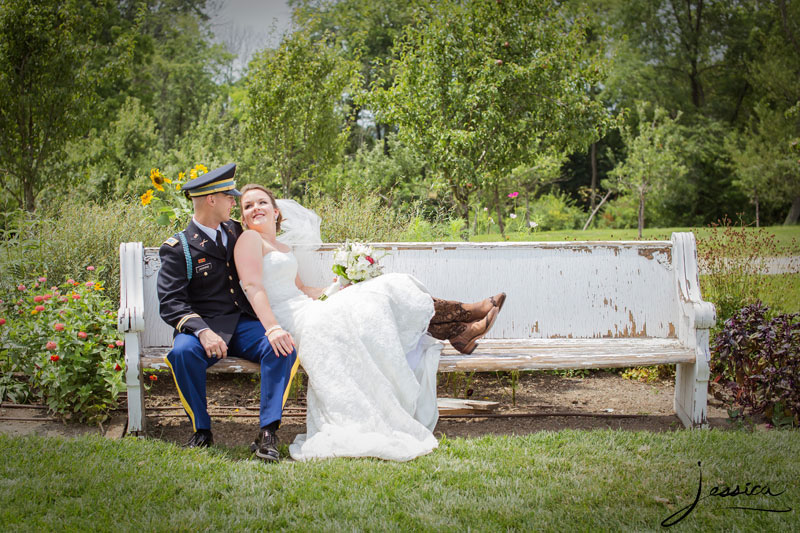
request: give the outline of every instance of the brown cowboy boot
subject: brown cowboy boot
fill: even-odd
[[[499,308],[493,306],[486,316],[481,320],[470,323],[464,331],[458,335],[449,339],[450,343],[455,349],[464,354],[471,354],[477,346],[477,341],[485,335],[490,330],[494,323],[499,312]]]
[[[428,333],[435,338],[439,340],[447,340],[457,336],[464,332],[470,324],[467,322],[447,322],[438,324],[432,323],[429,324]]]
[[[449,301],[433,297],[435,313],[430,323],[435,324],[455,322],[472,322],[483,318],[490,312],[493,307],[501,308],[506,298],[505,292],[500,294],[490,297],[478,302],[466,304],[458,301]]]

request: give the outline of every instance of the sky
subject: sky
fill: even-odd
[[[281,35],[289,29],[291,24],[291,11],[286,0],[211,0],[207,5],[211,14],[211,26],[218,42],[226,43],[232,52],[239,54],[240,58],[237,68],[241,68],[253,53],[265,47],[275,47],[279,44]]]

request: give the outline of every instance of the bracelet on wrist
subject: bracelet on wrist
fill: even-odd
[[[267,336],[273,332],[278,330],[282,330],[283,328],[279,325],[275,325],[266,330],[265,335],[266,336]]]

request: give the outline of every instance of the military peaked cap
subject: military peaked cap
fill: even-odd
[[[187,182],[181,189],[191,197],[202,196],[222,192],[234,196],[241,196],[241,194],[236,188],[234,177],[236,164],[231,163],[215,169]]]

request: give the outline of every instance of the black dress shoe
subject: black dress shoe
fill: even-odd
[[[200,429],[194,433],[187,443],[186,443],[185,447],[189,448],[202,447],[209,447],[213,442],[213,436],[211,431],[206,429]]]
[[[268,429],[262,429],[259,432],[257,437],[251,445],[251,451],[253,451],[257,457],[266,462],[277,462],[279,459],[279,453],[277,447],[278,440],[276,434],[272,431]]]

